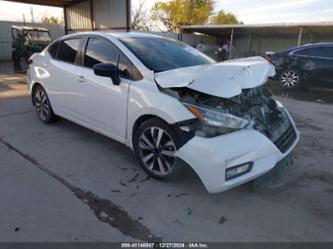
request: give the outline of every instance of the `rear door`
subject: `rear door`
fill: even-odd
[[[74,87],[76,72],[80,67],[76,64],[78,57],[78,52],[82,42],[82,37],[73,37],[60,41],[56,52],[53,51],[54,55],[47,67],[50,76],[48,80],[47,88],[48,92],[52,105],[58,114],[62,114],[71,116],[75,116],[76,109],[75,108],[74,101],[75,91]]]
[[[294,52],[293,55],[296,56],[296,60],[299,68],[308,82],[313,85],[326,85],[333,82],[333,55],[332,46],[321,45],[319,46],[311,47],[307,48],[303,48],[299,50]]]
[[[80,70],[76,75],[75,86],[76,95],[75,100],[77,111],[82,121],[103,131],[111,135],[118,140],[123,140],[126,136],[127,99],[129,87],[131,82],[129,71],[131,70],[131,63],[123,53],[110,41],[102,37],[96,36],[89,36],[86,40],[84,48],[82,50],[82,66]],[[98,63],[112,63],[119,66],[121,75],[120,74],[121,81],[120,85],[114,85],[111,78],[94,75],[93,66]]]
[[[329,86],[333,87],[333,46],[326,45],[326,46],[319,47],[316,56],[318,57],[319,61],[318,66],[319,68],[317,77],[319,81],[320,84],[324,86]]]

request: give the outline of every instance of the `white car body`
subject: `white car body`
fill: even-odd
[[[142,79],[134,81],[122,78],[119,85],[113,84],[110,78],[95,75],[93,70],[79,65],[66,63],[52,58],[47,49],[40,53],[32,56],[33,63],[28,67],[28,79],[29,90],[31,94],[36,83],[42,86],[46,91],[55,114],[65,118],[125,144],[133,149],[133,129],[137,121],[146,116],[156,116],[171,125],[196,118],[178,99],[173,96],[163,93],[159,88],[176,88],[187,87],[197,91],[223,98],[231,98],[241,93],[243,89],[254,88],[264,84],[270,76],[274,75],[274,68],[268,63],[258,57],[240,60],[229,61],[222,63],[181,68],[155,73],[147,68],[118,38],[122,36],[150,36],[145,34],[93,32],[66,36],[65,38],[81,36],[99,36],[108,40],[121,50],[134,65],[142,75]],[[252,128],[247,128],[213,137],[206,137],[194,136],[177,150],[176,155],[190,165],[202,181],[208,192],[215,193],[223,191],[249,181],[268,172],[281,160],[289,154],[297,143],[299,138],[299,134],[292,119],[287,111],[278,103],[279,108],[283,109],[289,118],[297,137],[285,152],[281,152],[271,140],[260,132]],[[225,178],[226,170],[233,167],[250,161],[253,165],[249,172],[229,180]]]

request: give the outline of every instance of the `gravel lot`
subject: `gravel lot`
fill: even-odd
[[[220,194],[208,194],[193,171],[187,170],[179,181],[164,183],[148,178],[135,161],[133,154],[127,147],[63,119],[52,125],[44,125],[38,120],[26,91],[25,75],[2,75],[0,77],[0,196],[0,241],[129,241],[144,240],[185,241],[332,241],[333,221],[333,105],[295,100],[281,97],[277,97],[290,110],[301,132],[301,140],[294,153],[294,162],[285,178],[282,186],[273,188],[264,184],[255,190],[248,184]]]

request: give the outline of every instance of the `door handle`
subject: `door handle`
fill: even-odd
[[[86,78],[85,77],[81,75],[82,76],[78,76],[77,79],[79,82],[83,83],[87,82]]]

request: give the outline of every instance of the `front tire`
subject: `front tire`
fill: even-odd
[[[291,89],[294,88],[299,88],[303,81],[301,73],[298,70],[290,68],[285,70],[281,73],[281,74],[279,78],[280,84],[285,88]]]
[[[54,122],[58,120],[58,116],[55,115],[53,111],[52,107],[46,92],[44,88],[43,87],[39,85],[34,89],[33,94],[33,101],[36,111],[37,114],[41,121],[45,123],[50,123]]]
[[[183,165],[180,160],[175,154],[180,144],[177,136],[174,130],[165,122],[157,118],[153,118],[142,123],[134,135],[133,144],[135,154],[142,168],[152,177],[159,180],[169,180],[177,178],[183,170]]]

